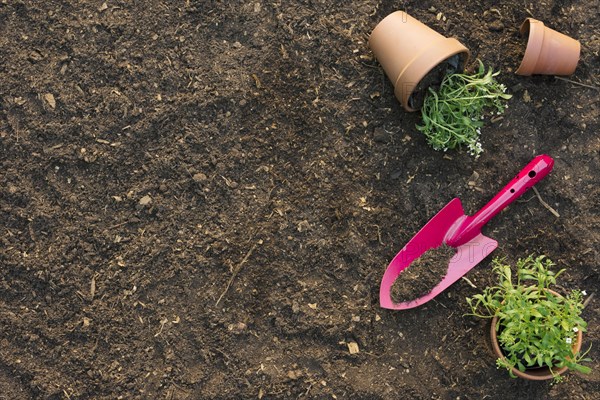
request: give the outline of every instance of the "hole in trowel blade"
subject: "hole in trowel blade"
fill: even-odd
[[[442,243],[440,247],[431,249],[422,254],[419,258],[413,261],[398,277],[392,286],[391,293],[392,300],[397,303],[414,300],[427,294],[444,278],[447,272],[450,260],[455,254],[457,250]]]

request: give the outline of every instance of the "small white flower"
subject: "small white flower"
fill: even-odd
[[[573,327],[573,332],[577,332],[580,330],[576,327]]]
[[[566,342],[567,344],[571,344],[572,343],[572,339],[570,338],[566,338]]]
[[[584,290],[580,293],[584,296],[588,295],[586,294],[588,293]]]

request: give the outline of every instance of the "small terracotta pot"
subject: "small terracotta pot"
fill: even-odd
[[[443,36],[403,11],[396,11],[385,18],[375,27],[369,39],[369,46],[394,85],[396,97],[407,111],[417,111],[412,103],[411,96],[422,79],[434,68],[445,61],[449,61],[457,72],[461,72],[468,59],[469,53],[468,49],[457,40]]]
[[[545,26],[543,22],[528,17],[523,23],[520,29],[521,36],[528,36],[528,41],[524,56],[520,66],[515,74],[529,76],[533,74],[554,75],[571,75],[575,70],[579,60],[581,47],[579,42],[572,38]]]
[[[550,368],[546,366],[542,367],[527,369],[524,373],[517,368],[512,369],[513,374],[519,377],[530,380],[546,380],[554,378],[552,371],[556,375],[562,375],[569,369],[565,366],[560,368]],[[492,348],[496,357],[504,359],[505,357],[503,354],[499,344],[496,332],[496,326],[498,322],[498,318],[494,316],[491,322],[490,332]],[[578,353],[581,350],[583,335],[580,329],[577,334],[577,338],[573,344],[572,349],[574,354]],[[554,295],[561,297],[561,295],[554,291],[549,289],[546,289]]]

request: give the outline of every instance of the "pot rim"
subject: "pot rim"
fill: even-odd
[[[423,78],[441,63],[455,56],[462,56],[461,63],[463,67],[467,64],[470,56],[470,52],[461,42],[454,38],[448,38],[444,37],[444,39],[431,44],[422,51],[415,55],[413,58],[399,74],[394,83],[394,92],[396,96],[407,111],[412,112],[419,110],[410,106],[409,99]]]
[[[543,22],[532,18],[526,18],[520,28],[520,33],[523,37],[528,33],[528,39],[526,49],[520,65],[515,74],[530,76],[535,68],[535,67],[541,51],[544,38],[544,29],[545,27]]]

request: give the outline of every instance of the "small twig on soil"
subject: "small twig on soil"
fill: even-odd
[[[245,256],[235,269],[224,290],[221,294],[217,301],[216,300],[215,306],[219,306],[218,305],[229,289],[234,279],[241,269],[242,267],[253,253],[259,243],[255,243],[249,251],[247,252]]]
[[[160,326],[159,331],[153,336],[156,337],[157,337],[162,333],[164,326],[168,321],[168,319],[164,318],[160,321]]]
[[[586,84],[568,79],[563,77],[557,76],[555,76],[556,79],[571,83],[577,85],[595,90],[600,91],[600,87],[598,87]]]
[[[28,226],[29,233],[31,238],[35,245],[35,246],[37,250],[38,244],[37,239],[33,228],[31,223],[29,223]]]
[[[438,304],[447,309],[447,307],[443,304],[439,302],[434,298],[434,299],[432,299],[434,302]]]
[[[377,235],[379,244],[384,245],[383,241],[382,243],[381,232],[380,227],[378,225],[374,225],[377,229]]]
[[[520,199],[521,200],[517,200],[517,202],[522,203],[527,203],[533,199],[537,197],[536,196],[532,196],[532,197],[526,200]]]
[[[583,307],[584,310],[586,307],[592,299],[594,297],[594,293],[591,293],[588,297],[584,302],[582,307]]]
[[[225,357],[228,361],[231,361],[231,357],[228,355],[222,350],[216,347],[214,347],[213,350],[215,350]]]
[[[96,290],[96,276],[99,274],[95,274],[92,278],[91,280],[90,287],[90,294],[89,296],[90,300],[93,300]]]
[[[538,191],[535,187],[532,187],[532,188],[536,194],[537,197],[541,204],[552,213],[555,217],[560,218],[560,214],[555,210],[548,204],[542,199]]]
[[[467,278],[463,276],[462,278],[461,276],[461,279],[468,283],[472,288],[476,288],[478,287],[474,284]]]
[[[113,225],[107,228],[108,229],[113,229],[124,225],[130,222],[131,221],[126,221],[118,224],[114,225]]]
[[[313,386],[314,385],[310,384],[306,391],[304,395],[304,397],[307,397],[309,393]]]

